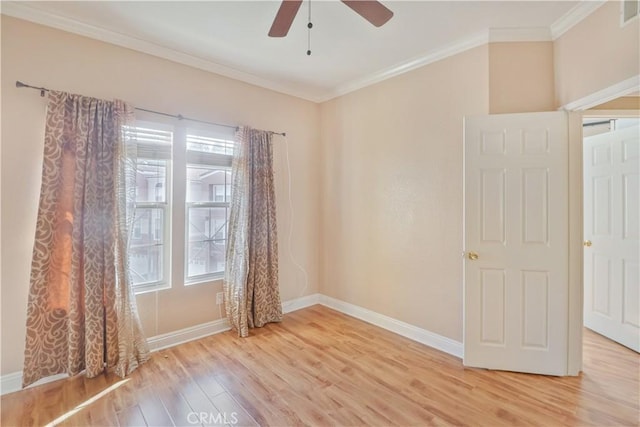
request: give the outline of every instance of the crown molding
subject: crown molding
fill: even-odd
[[[295,89],[283,84],[223,65],[186,53],[140,39],[51,13],[28,5],[28,2],[3,1],[0,13],[10,16],[144,53],[274,91],[317,103],[321,103],[397,76],[457,54],[491,42],[509,42],[548,41],[555,40],[606,2],[606,0],[582,0],[581,2],[552,24],[550,28],[504,28],[490,29],[435,50],[338,86],[321,94],[314,90]]]
[[[557,39],[596,10],[607,2],[607,0],[583,0],[567,12],[550,26],[552,41]]]
[[[320,99],[318,102],[324,102],[332,99],[400,75],[424,66],[463,52],[488,43],[488,32],[482,32],[457,42],[423,55],[395,65],[364,77],[339,86],[325,97]]]
[[[628,95],[636,91],[640,88],[640,74],[639,74],[591,94],[577,100],[564,105],[559,109],[569,111],[584,111],[601,104],[623,96]]]
[[[532,28],[493,28],[489,29],[489,43],[500,42],[541,42],[552,41],[550,28],[546,27],[536,27]]]
[[[320,103],[379,82],[481,45],[489,42],[486,31],[429,53],[395,65],[343,85],[322,95],[312,94],[308,91],[295,90],[267,79],[169,48],[136,38],[45,11],[29,6],[22,2],[3,1],[1,13],[10,16],[72,33],[130,49],[248,83],[278,92],[310,101]]]
[[[276,82],[195,56],[153,43],[69,18],[29,6],[25,2],[3,1],[1,10],[2,14],[58,29],[75,34],[130,49],[158,57],[254,85],[292,96],[315,102],[318,102],[316,97],[304,91],[294,90]]]

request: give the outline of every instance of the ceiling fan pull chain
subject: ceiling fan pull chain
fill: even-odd
[[[310,42],[311,36],[311,30],[313,26],[312,22],[311,21],[311,0],[308,0],[308,22],[307,26],[308,30],[308,46],[307,55],[310,56],[311,54],[311,47],[310,49],[311,40]]]

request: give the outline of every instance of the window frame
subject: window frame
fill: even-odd
[[[162,260],[161,279],[156,281],[151,281],[132,284],[133,290],[137,294],[162,289],[170,288],[171,268],[171,231],[170,222],[171,208],[167,202],[135,202],[135,210],[142,209],[157,209],[161,211],[163,220],[161,228],[163,237],[161,244],[154,243],[156,239],[156,224],[157,218],[153,218],[150,232],[153,236],[153,242],[148,244],[142,245],[147,247],[162,246]],[[129,268],[131,272],[131,264]]]
[[[172,219],[173,211],[172,207],[173,193],[173,170],[174,166],[173,157],[173,152],[176,139],[176,132],[173,126],[169,126],[165,124],[149,121],[136,120],[133,127],[137,130],[144,129],[171,133],[171,139],[168,150],[169,154],[168,158],[164,158],[147,155],[136,155],[136,172],[138,163],[145,160],[154,161],[163,160],[165,172],[163,189],[164,193],[164,202],[157,201],[157,183],[153,188],[152,201],[134,201],[134,221],[136,210],[141,209],[161,209],[163,221],[161,226],[163,238],[161,244],[157,245],[152,242],[145,246],[162,246],[162,268],[160,272],[161,280],[134,283],[131,274],[131,285],[135,295],[171,288],[173,267],[172,262],[173,255],[172,244]],[[152,218],[151,231],[155,242],[156,230],[155,219]],[[129,273],[133,272],[130,258],[132,242],[129,241]],[[131,239],[135,234],[136,228],[132,221]],[[147,144],[151,146],[155,144]]]
[[[159,131],[171,132],[171,143],[169,153],[161,152],[154,158],[153,142],[146,141],[138,146],[144,145],[143,150],[138,150],[137,162],[145,159],[156,160],[166,160],[165,202],[135,202],[135,208],[163,208],[164,224],[164,247],[162,280],[158,281],[132,284],[132,289],[136,295],[144,293],[202,284],[211,284],[222,279],[225,271],[188,277],[189,209],[193,207],[227,207],[227,221],[225,225],[225,245],[228,238],[228,213],[230,198],[225,202],[187,202],[188,180],[187,169],[191,166],[201,166],[208,168],[230,170],[234,145],[234,130],[226,127],[186,123],[179,120],[166,120],[147,113],[136,113],[136,123],[131,127]],[[223,143],[210,151],[188,150],[191,137],[196,138],[190,142],[201,143],[211,137]],[[132,223],[131,239],[136,231]],[[151,194],[149,198],[155,200],[155,194]],[[129,268],[131,273],[132,266],[130,261]]]
[[[217,280],[224,278],[225,270],[220,272],[208,273],[190,276],[188,272],[189,258],[189,252],[188,248],[189,242],[189,215],[190,209],[213,208],[224,208],[228,211],[230,203],[228,202],[186,202],[185,205],[185,259],[184,263],[185,267],[185,285],[189,285]],[[225,248],[228,237],[228,219],[225,223],[225,239],[210,239],[213,243],[217,240],[225,240]]]
[[[187,152],[186,161],[186,171],[190,167],[200,167],[209,168],[217,170],[231,171],[232,154],[228,152],[230,146],[234,143],[230,134],[223,132],[215,132],[210,129],[206,129],[195,127],[189,127],[185,134],[185,148]],[[224,270],[220,272],[200,274],[200,275],[189,276],[189,213],[192,208],[227,208],[227,220],[225,223],[225,248],[228,241],[228,211],[230,208],[231,198],[229,197],[227,201],[220,202],[216,201],[210,201],[188,202],[187,197],[189,182],[188,177],[185,181],[185,209],[184,242],[185,246],[184,253],[184,271],[183,278],[185,286],[211,282],[223,279],[225,274],[226,266]],[[198,139],[211,138],[223,142],[224,149],[225,153],[206,153],[195,150],[188,150],[190,136]],[[193,153],[190,160],[189,152]],[[223,196],[226,198],[226,188]],[[213,196],[215,200],[215,189]]]

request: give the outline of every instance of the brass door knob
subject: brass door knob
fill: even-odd
[[[592,242],[589,240],[585,240],[583,243],[584,246],[586,247],[590,247],[592,246]]]
[[[467,256],[471,260],[476,260],[480,257],[479,256],[476,252],[470,251]]]

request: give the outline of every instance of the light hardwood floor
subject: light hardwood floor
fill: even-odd
[[[471,425],[477,426],[520,425],[558,426],[639,425],[639,355],[586,330],[584,373],[579,377],[561,378],[464,368],[459,359],[321,306],[315,306],[286,315],[283,323],[255,330],[249,339],[238,339],[230,331],[154,353],[152,359],[124,381],[111,374],[88,380],[81,376],[2,396],[1,426],[45,425],[57,420],[63,425],[87,426],[150,425],[154,426],[216,424],[224,423],[240,425],[385,426]]]

